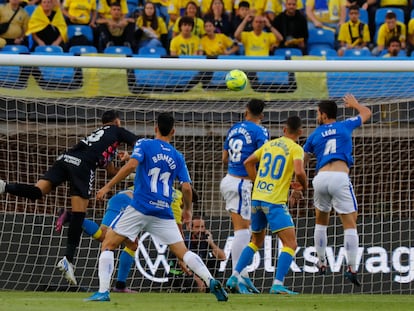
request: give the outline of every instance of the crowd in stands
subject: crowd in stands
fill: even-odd
[[[9,45],[26,45],[31,52],[38,46],[60,46],[63,51],[68,51],[73,46],[94,46],[97,52],[104,52],[109,46],[122,46],[130,48],[134,55],[149,48],[160,49],[166,55],[176,56],[187,55],[205,55],[213,57],[220,55],[266,56],[276,54],[278,50],[287,49],[296,51],[294,55],[332,55],[345,56],[356,51],[355,55],[384,56],[410,56],[414,46],[414,11],[409,0],[305,0],[264,0],[260,1],[244,0],[154,0],[150,3],[143,0],[62,0],[9,0],[0,6],[0,48]],[[73,25],[82,26],[79,31],[71,32]]]

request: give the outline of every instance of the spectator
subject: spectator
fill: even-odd
[[[387,52],[389,52],[382,56],[387,58],[390,57],[398,57],[401,51],[401,43],[399,39],[394,37],[390,39],[388,44],[387,51]]]
[[[404,23],[397,21],[395,12],[389,11],[386,15],[384,24],[382,24],[378,30],[377,41],[377,47],[372,51],[373,55],[379,55],[384,49],[384,48],[388,46],[391,39],[395,37],[399,39],[401,43],[401,48],[405,50],[406,44],[406,27]]]
[[[205,55],[210,56],[226,55],[230,55],[236,53],[239,49],[237,42],[235,42],[229,37],[222,33],[216,33],[215,30],[216,29],[213,20],[205,20],[204,24],[206,33],[201,40],[201,45]]]
[[[239,25],[240,25],[247,15],[254,16],[254,12],[250,10],[250,5],[248,1],[241,1],[239,4],[234,17],[232,20],[232,32],[231,37],[234,33]],[[253,29],[252,22],[251,22],[253,18],[251,20],[247,21],[243,30],[244,31],[252,31]]]
[[[259,15],[255,16],[254,19],[252,16],[248,15],[238,27],[234,35],[237,40],[241,42],[244,46],[245,50],[245,55],[250,56],[269,56],[272,52],[278,41],[283,41],[283,37],[276,28],[272,26],[267,18]],[[253,18],[253,30],[248,32],[244,31],[245,25]],[[271,33],[263,31],[265,26],[266,26],[270,29]]]
[[[303,54],[307,53],[306,52],[306,48],[308,37],[308,30],[306,18],[297,9],[297,0],[286,0],[286,10],[276,17],[272,24],[280,33],[285,39],[280,42],[279,47],[286,48],[297,48],[301,49]]]
[[[414,48],[414,18],[411,18],[408,24],[407,35],[407,43],[408,41],[407,50],[407,55],[411,55],[411,53]]]
[[[195,36],[200,37],[201,37],[205,34],[204,27],[204,22],[199,16],[199,9],[196,3],[192,1],[189,1],[185,9],[185,12],[184,16],[186,16],[190,17],[194,20],[194,24],[192,32]],[[178,35],[181,31],[179,28],[179,22],[181,18],[179,18],[176,22],[173,28],[173,35],[174,37]]]
[[[111,19],[111,6],[114,2],[119,4],[121,8],[122,16],[125,17],[128,15],[128,11],[127,0],[100,0],[102,1],[98,1],[98,18],[102,18]]]
[[[265,5],[266,5],[266,1],[257,1],[249,0],[245,0],[243,1],[248,1],[250,6],[251,11],[254,16],[257,15],[264,15]],[[234,10],[237,10],[239,7],[239,1],[236,0],[234,3]]]
[[[213,0],[211,3],[210,8],[206,15],[204,17],[204,21],[207,20],[212,20],[215,27],[215,32],[218,33],[222,33],[226,35],[226,36],[230,36],[233,34],[229,17],[224,8],[224,4],[223,0]]]
[[[154,47],[163,46],[168,51],[167,39],[168,41],[167,35],[168,33],[166,25],[164,21],[161,17],[157,16],[155,4],[151,2],[146,2],[141,16],[139,16],[135,25],[143,31],[143,35],[138,43],[138,48],[145,46]]]
[[[96,27],[96,20],[97,16],[96,7],[96,0],[64,0],[62,8],[62,12],[66,19],[66,22],[69,26],[70,24],[81,25],[88,25],[92,27]]]
[[[201,46],[200,39],[199,37],[193,34],[194,20],[191,16],[183,16],[179,21],[178,25],[180,32],[177,36],[173,38],[170,44],[170,52],[171,56],[190,55],[202,55],[203,53]]]
[[[64,17],[59,6],[56,6],[54,0],[42,0],[39,6],[34,11],[29,20],[26,36],[32,34],[34,43],[32,49],[34,50],[36,46],[53,45],[65,48],[65,44],[67,41],[67,25],[64,19]]]
[[[319,1],[313,0],[308,0],[306,3],[306,15],[309,21],[308,28],[313,27],[320,28],[324,27],[330,29],[336,33],[339,27],[345,22],[346,16],[346,0],[323,0]]]
[[[98,51],[103,52],[106,47],[111,46],[127,46],[131,48],[135,51],[135,32],[135,24],[133,18],[126,18],[122,11],[120,3],[112,3],[110,8],[111,18],[102,18],[102,17],[97,20],[99,41],[98,44]]]
[[[27,45],[27,40],[25,36],[26,31],[28,26],[29,17],[27,13],[24,9],[20,9],[19,4],[20,4],[19,0],[9,0],[9,2],[4,5],[0,6],[0,23],[5,23],[9,22],[9,26],[7,30],[0,34],[0,49],[6,45]]]
[[[275,19],[276,15],[277,16],[283,12],[284,8],[286,8],[286,0],[278,1],[270,0],[266,0],[265,9],[265,14],[271,22]],[[303,1],[301,0],[297,0],[296,5],[296,9],[299,10],[302,15],[305,15]]]
[[[338,40],[340,44],[340,48],[338,50],[338,56],[343,56],[345,49],[368,49],[367,45],[370,41],[370,35],[368,25],[362,23],[359,19],[359,6],[353,6],[349,8],[349,21],[342,25],[341,26],[338,37]]]

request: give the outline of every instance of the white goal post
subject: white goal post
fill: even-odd
[[[355,131],[353,140],[355,163],[351,175],[359,206],[358,230],[360,235],[359,272],[362,288],[353,288],[343,277],[344,263],[343,232],[338,218],[332,216],[328,242],[328,275],[319,276],[314,265],[316,259],[313,244],[314,214],[312,204],[312,188],[307,192],[305,199],[291,210],[296,226],[299,247],[285,283],[290,288],[301,293],[343,293],[414,294],[414,247],[411,242],[414,225],[414,156],[414,62],[409,60],[325,60],[309,57],[285,60],[281,58],[251,59],[245,57],[216,59],[194,58],[168,58],[32,55],[0,54],[0,178],[12,182],[35,183],[61,152],[70,147],[99,125],[102,112],[111,108],[119,111],[126,127],[141,137],[152,137],[157,113],[164,111],[172,112],[176,119],[176,133],[173,143],[185,156],[194,185],[201,198],[194,208],[194,214],[202,215],[216,242],[229,255],[233,233],[230,220],[219,191],[219,184],[227,169],[220,161],[225,134],[232,124],[242,119],[245,105],[250,98],[262,98],[266,103],[264,124],[270,131],[271,137],[281,136],[283,123],[289,115],[298,115],[304,120],[305,132],[301,145],[316,125],[316,102],[322,99],[335,99],[339,105],[339,119],[352,116],[354,112],[343,107],[341,97],[347,93],[354,93],[361,102],[370,106],[374,114],[365,126]],[[75,273],[80,287],[69,287],[55,266],[63,255],[67,228],[59,235],[53,230],[58,209],[70,206],[68,188],[63,184],[42,200],[33,202],[8,195],[0,195],[0,289],[37,290],[81,290],[96,289],[98,276],[96,271],[99,248],[99,243],[84,234],[75,261]],[[131,271],[127,286],[140,291],[181,290],[168,274],[170,257],[166,248],[160,247],[145,234],[141,237],[137,267]],[[267,293],[272,283],[279,246],[276,239],[269,234],[264,247],[256,256],[249,272],[255,284],[263,293]],[[233,92],[225,89],[223,77],[227,71],[235,68],[247,71],[250,81],[245,91]],[[87,216],[100,223],[106,205],[91,198]],[[215,276],[224,283],[231,274],[231,260],[217,262]],[[98,170],[95,189],[101,187],[108,179],[104,172]],[[307,170],[311,182],[315,163],[311,163]],[[117,187],[112,193],[130,185],[126,183]]]

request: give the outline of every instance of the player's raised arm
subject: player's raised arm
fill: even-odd
[[[371,117],[372,113],[370,108],[366,106],[360,104],[356,98],[351,94],[346,94],[343,99],[346,108],[351,108],[356,109],[361,117],[362,123],[364,123]]]

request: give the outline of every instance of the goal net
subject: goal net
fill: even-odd
[[[232,124],[242,120],[245,105],[250,98],[260,98],[266,101],[264,124],[273,138],[281,135],[283,124],[289,115],[298,115],[304,120],[305,130],[301,145],[316,125],[316,102],[321,99],[335,99],[340,107],[339,120],[354,115],[354,111],[343,108],[341,97],[350,92],[374,111],[372,117],[364,127],[355,131],[353,136],[355,164],[350,174],[359,205],[358,230],[360,237],[359,264],[358,271],[363,286],[355,288],[343,278],[345,255],[342,226],[333,213],[328,233],[328,273],[324,276],[318,275],[313,244],[314,214],[311,188],[299,205],[290,207],[296,226],[298,245],[296,256],[285,281],[286,286],[301,293],[413,293],[414,265],[413,231],[414,139],[414,65],[408,61],[328,61],[310,57],[290,60],[278,58],[250,60],[246,58],[213,60],[200,58],[167,59],[130,57],[4,55],[0,56],[0,178],[10,182],[34,183],[53,163],[57,156],[99,126],[101,114],[110,108],[120,112],[124,126],[141,137],[153,137],[156,114],[165,111],[172,112],[176,119],[176,134],[172,142],[185,156],[192,179],[200,198],[194,206],[194,214],[203,216],[215,242],[225,251],[228,260],[216,262],[215,277],[224,283],[231,274],[230,250],[233,237],[231,222],[219,190],[220,179],[226,175],[226,167],[220,162],[225,134]],[[0,288],[19,290],[56,290],[71,291],[96,290],[98,284],[97,267],[100,244],[84,233],[75,261],[75,273],[79,286],[69,286],[55,266],[63,255],[66,242],[67,226],[60,234],[54,231],[58,210],[71,206],[67,185],[62,185],[37,203],[7,194],[0,195]],[[173,273],[170,264],[172,257],[167,248],[157,244],[148,234],[142,233],[137,254],[137,265],[132,269],[126,286],[139,291],[179,291],[187,289]],[[267,293],[272,285],[280,244],[269,232],[262,250],[258,252],[249,268],[251,278],[262,292]],[[246,71],[250,82],[244,91],[232,92],[225,89],[224,78],[227,71],[236,68]],[[100,224],[106,204],[91,198],[87,216]],[[104,171],[97,170],[95,190],[109,181]],[[310,181],[313,177],[315,163],[311,162],[307,170]],[[112,190],[111,195],[131,184],[126,181]]]

